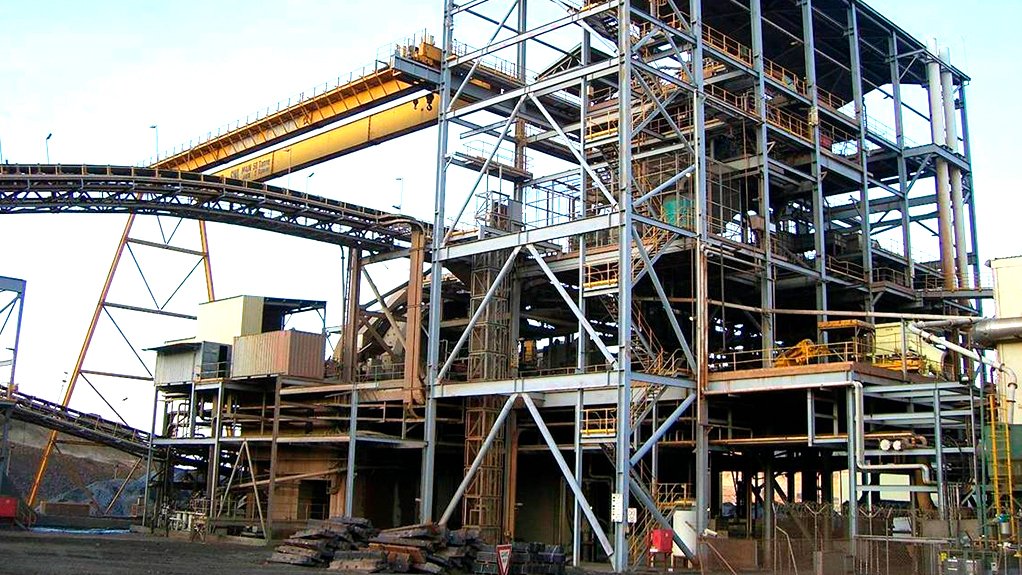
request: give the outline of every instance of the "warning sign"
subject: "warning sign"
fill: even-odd
[[[497,545],[496,550],[498,571],[498,575],[508,575],[510,569],[512,550],[512,544],[504,544],[502,545]]]

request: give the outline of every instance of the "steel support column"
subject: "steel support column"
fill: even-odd
[[[693,135],[695,142],[695,159],[696,165],[695,182],[697,243],[695,251],[696,302],[695,307],[696,370],[697,391],[695,439],[696,449],[695,466],[696,533],[701,533],[707,528],[709,521],[710,479],[708,398],[705,393],[709,385],[709,338],[711,331],[709,326],[708,231],[709,199],[707,185],[707,147],[705,127],[705,81],[702,63],[704,58],[703,39],[702,0],[689,0],[690,28],[695,40],[692,51],[692,74],[696,90],[693,95]]]
[[[632,259],[632,84],[633,78],[632,51],[631,0],[623,0],[617,8],[617,48],[620,61],[618,72],[618,189],[614,191],[623,217],[618,232],[618,316],[617,321],[619,346],[617,361],[618,367],[617,412],[619,421],[616,427],[614,493],[620,498],[624,517],[611,517],[615,522],[612,564],[616,572],[624,572],[629,564],[627,509],[629,505],[629,490],[631,433],[630,416],[631,411],[632,301],[631,295]]]
[[[903,250],[906,262],[909,281],[913,280],[915,276],[915,262],[912,254],[911,227],[911,220],[908,185],[907,167],[904,153],[905,147],[904,121],[903,108],[901,96],[901,69],[899,57],[897,32],[893,32],[889,40],[890,78],[892,89],[892,97],[897,150],[896,156],[898,172],[898,188],[901,195],[901,219]]]
[[[756,138],[756,151],[760,158],[759,179],[760,190],[758,211],[764,222],[760,246],[763,251],[762,274],[760,280],[760,305],[763,310],[760,320],[763,348],[763,367],[772,367],[773,351],[775,339],[774,327],[775,321],[775,290],[771,223],[772,219],[771,206],[767,110],[767,95],[765,85],[763,33],[763,24],[760,0],[750,0],[751,29],[753,60],[755,75],[755,90],[757,119]]]
[[[852,88],[856,120],[858,127],[857,139],[858,145],[857,155],[860,175],[859,190],[860,226],[863,274],[866,285],[871,285],[873,281],[872,234],[870,216],[868,155],[866,148],[866,134],[868,130],[868,122],[864,99],[858,18],[857,4],[852,3],[848,10],[848,26],[850,62],[852,77]],[[867,290],[864,299],[864,310],[873,311],[874,300],[871,292]]]
[[[438,255],[444,244],[444,234],[435,231],[432,235],[431,267],[429,305],[429,332],[427,352],[426,403],[420,485],[420,521],[425,523],[433,520],[433,486],[436,449],[436,419],[437,409],[435,393],[440,368],[439,355],[442,302],[442,287],[443,267]],[[444,5],[440,95],[439,110],[436,185],[434,204],[434,230],[443,230],[445,226],[446,172],[449,165],[448,158],[449,116],[452,111],[451,85],[453,76],[448,61],[454,50],[453,35],[455,4],[453,0],[445,0]]]
[[[827,275],[827,259],[825,237],[827,222],[824,213],[825,203],[823,189],[823,177],[820,163],[821,159],[820,109],[816,73],[816,55],[812,0],[801,0],[802,41],[806,73],[807,88],[812,108],[811,121],[812,138],[811,169],[813,187],[812,192],[812,205],[814,236],[814,267],[820,278],[816,285],[816,308],[824,312],[819,317],[820,322],[827,319],[826,311],[828,307]]]

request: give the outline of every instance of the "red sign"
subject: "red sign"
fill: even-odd
[[[496,550],[498,571],[498,575],[508,575],[511,563],[512,545],[510,544],[504,544],[502,545],[497,545]]]

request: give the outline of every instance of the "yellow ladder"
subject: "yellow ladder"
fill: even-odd
[[[999,401],[996,393],[991,393],[988,397],[989,425],[991,452],[990,464],[994,496],[994,511],[999,519],[1007,515],[1010,526],[1010,534],[1003,534],[999,527],[997,533],[998,541],[1014,541],[1017,534],[1015,521],[1016,511],[1015,507],[1011,447],[1009,427],[1006,421],[1005,405]]]

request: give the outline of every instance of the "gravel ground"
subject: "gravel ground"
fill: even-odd
[[[298,574],[313,575],[327,572],[317,569],[264,563],[272,551],[268,547],[215,543],[196,543],[138,534],[88,535],[0,531],[0,574],[24,574],[53,575],[57,574],[164,575],[196,575],[201,574],[224,575],[291,575]]]

